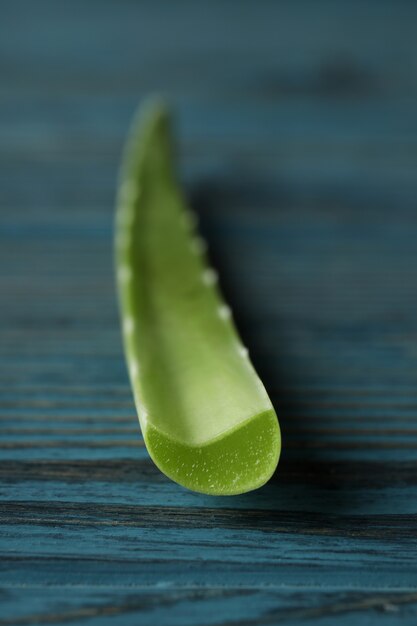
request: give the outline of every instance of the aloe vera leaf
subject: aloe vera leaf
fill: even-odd
[[[153,101],[146,106],[134,123],[127,143],[122,167],[116,215],[116,268],[125,352],[136,405],[146,446],[153,461],[169,478],[190,489],[212,495],[230,495],[246,492],[262,486],[272,475],[278,462],[281,444],[278,421],[270,400],[252,365],[233,323],[229,308],[224,304],[214,270],[209,267],[202,242],[197,236],[191,213],[187,208],[175,178],[169,113],[162,102]]]

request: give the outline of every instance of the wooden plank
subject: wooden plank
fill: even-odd
[[[68,623],[73,626],[86,623],[107,625],[116,622],[122,626],[153,622],[166,626],[193,626],[197,621],[203,626],[210,624],[231,626],[237,622],[243,626],[265,626],[278,623],[299,624],[321,624],[325,620],[335,620],[343,626],[350,626],[353,620],[358,624],[365,624],[371,615],[389,626],[397,624],[400,616],[402,625],[414,625],[416,617],[416,593],[408,591],[400,592],[348,592],[315,590],[268,589],[264,590],[239,588],[180,588],[170,587],[157,590],[151,588],[135,589],[100,586],[87,589],[77,587],[69,588],[53,586],[47,590],[37,587],[25,588],[26,605],[22,607],[20,590],[12,587],[5,590],[4,611],[0,625],[21,626],[37,623],[48,624]],[[51,608],[51,596],[56,604]],[[212,612],[213,604],[219,609]]]
[[[71,3],[15,1],[1,4],[0,171],[0,624],[182,624],[342,624],[415,624],[417,601],[417,411],[416,240],[417,236],[416,3],[404,1],[241,1],[238,6],[221,0],[200,6],[190,0],[121,2],[75,0]],[[235,498],[211,498],[183,490],[164,477],[151,463],[140,435],[122,353],[112,265],[112,236],[115,181],[124,136],[136,103],[153,89],[165,92],[178,111],[180,172],[244,340],[280,414],[284,444],[281,464],[272,481],[260,491]]]
[[[32,11],[26,2],[6,3],[3,12],[3,49],[7,55],[10,84],[16,90],[40,90],[44,84],[57,93],[92,92],[99,96],[104,92],[122,93],[140,87],[145,90],[163,89],[183,94],[200,90],[207,94],[260,91],[267,97],[298,93],[349,95],[392,90],[415,95],[414,66],[416,9],[413,2],[361,2],[357,0],[351,3],[322,1],[316,8],[308,1],[282,2],[278,8],[273,1],[262,1],[260,9],[247,1],[242,2],[238,11],[226,2],[212,3],[202,10],[189,0],[181,0],[174,9],[169,1],[141,2],[136,6],[126,1],[116,14],[111,2],[87,3],[77,0],[71,7],[48,0],[42,0],[36,11]]]

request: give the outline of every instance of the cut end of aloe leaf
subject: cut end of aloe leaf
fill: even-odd
[[[150,454],[161,471],[178,483],[192,490],[212,495],[236,495],[259,488],[269,480],[277,466],[280,450],[280,434],[275,412],[271,410],[255,416],[218,437],[212,441],[200,446],[189,446],[175,441],[154,427],[148,427],[145,436],[147,446]]]
[[[133,125],[127,144],[121,174],[116,223],[116,265],[125,350],[137,409],[146,445],[154,462],[169,477],[192,490],[215,495],[231,495],[256,489],[266,482],[275,470],[280,455],[280,434],[278,422],[270,400],[251,363],[234,325],[230,309],[225,304],[217,284],[217,274],[208,266],[204,243],[197,235],[191,213],[186,206],[175,178],[168,107],[160,100],[147,103]]]

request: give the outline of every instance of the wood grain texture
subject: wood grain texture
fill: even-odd
[[[415,625],[417,617],[417,79],[416,3],[404,1],[230,2],[77,0],[70,2],[16,0],[0,4],[0,434],[0,625],[64,624],[77,625],[246,626],[284,624],[344,625]],[[168,480],[150,462],[139,431],[121,347],[113,277],[112,236],[116,175],[123,140],[137,101],[155,89],[166,94],[178,111],[180,172],[245,343],[278,411],[283,431],[283,456],[274,480],[256,493],[224,499],[187,492]]]

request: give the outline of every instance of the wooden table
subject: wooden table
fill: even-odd
[[[0,625],[62,624],[179,626],[304,624],[349,626],[359,624],[417,624],[417,70],[417,3],[400,1],[232,2],[72,0],[1,1],[0,40],[0,191],[0,391],[0,524]],[[283,455],[277,474],[264,489],[240,497],[215,498],[188,492],[169,481],[151,464],[140,435],[122,353],[112,268],[112,228],[116,174],[124,137],[137,102],[154,90],[166,93],[178,114],[180,171],[240,330],[279,413],[283,431]]]

